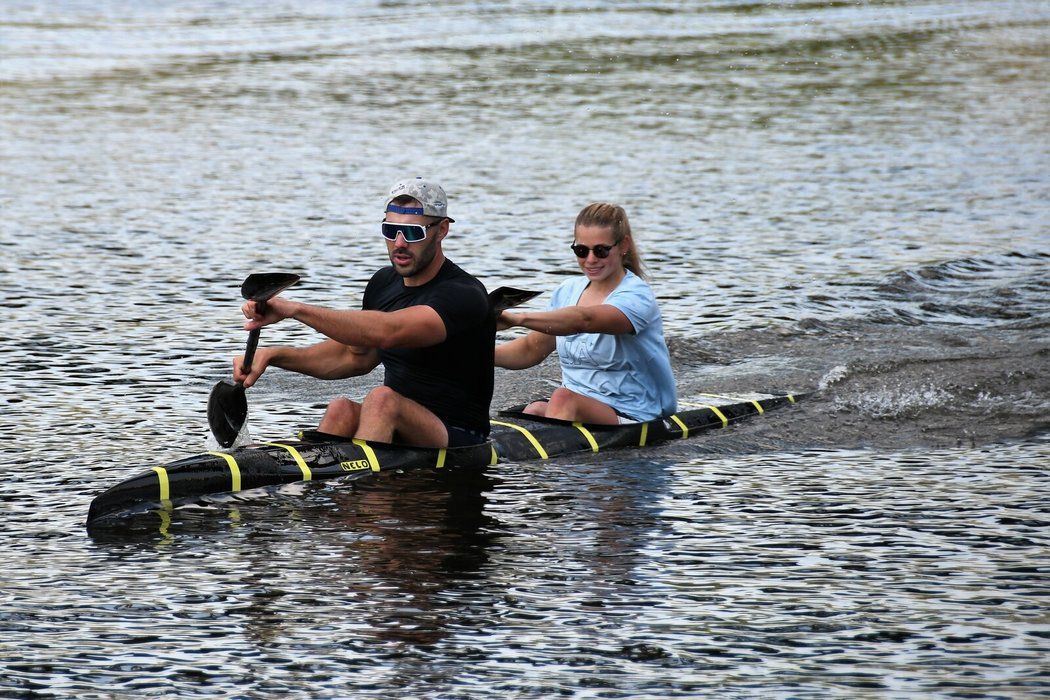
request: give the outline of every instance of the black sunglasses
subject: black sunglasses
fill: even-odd
[[[574,254],[579,258],[586,258],[592,250],[596,258],[603,259],[607,257],[614,246],[606,245],[597,245],[592,248],[579,244],[574,243],[570,246]]]
[[[429,224],[425,225],[417,224],[394,223],[382,221],[382,234],[385,239],[392,241],[396,241],[398,234],[402,235],[407,243],[413,243],[425,240],[427,230],[440,223],[444,219],[440,219]]]

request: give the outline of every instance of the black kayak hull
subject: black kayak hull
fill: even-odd
[[[501,412],[493,418],[489,442],[476,446],[444,449],[407,447],[305,432],[296,439],[255,443],[226,452],[208,452],[147,469],[113,486],[94,497],[86,520],[89,527],[103,520],[160,507],[168,508],[214,494],[231,493],[301,481],[363,478],[383,471],[415,469],[482,468],[504,462],[543,460],[567,454],[630,447],[644,447],[681,439],[795,402],[800,395],[784,394],[749,394],[738,396],[702,396],[679,404],[681,411],[667,418],[615,426],[589,425],[542,419],[520,413],[520,408]]]

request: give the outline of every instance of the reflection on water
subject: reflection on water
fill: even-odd
[[[354,687],[367,697],[396,690],[425,696],[434,681],[485,695],[495,682],[509,694],[573,693],[582,676],[619,696],[644,687],[682,695],[704,686],[712,673],[730,675],[759,695],[825,686],[851,692],[948,686],[962,672],[972,692],[1039,687],[1039,659],[1046,653],[1043,599],[1048,500],[1032,496],[1030,479],[1045,476],[1045,443],[979,450],[869,454],[841,451],[698,457],[686,460],[659,450],[612,464],[601,458],[546,465],[509,465],[495,478],[463,479],[411,473],[349,487],[318,482],[206,509],[170,513],[164,536],[101,540],[88,578],[59,603],[13,581],[12,595],[61,619],[88,621],[96,635],[61,660],[134,690],[139,676],[122,669],[129,648],[165,663],[155,671],[168,682],[193,687],[178,671],[204,650],[195,665],[206,678],[223,678],[243,662],[296,672],[264,674],[252,685],[264,694],[291,689],[296,678],[327,696],[358,674]],[[125,651],[115,659],[99,651],[118,641]],[[62,555],[44,542],[45,561],[61,562]],[[108,604],[112,587],[122,592],[118,606]],[[462,661],[470,661],[464,676],[451,670]],[[542,678],[530,671],[539,660],[545,665]],[[33,590],[50,580],[38,575]]]
[[[337,5],[317,2],[254,10],[203,0],[187,3],[15,4],[0,22],[0,282],[3,371],[0,592],[0,696],[13,697],[148,695],[366,697],[683,697],[1026,696],[1045,693],[1047,518],[1048,291],[1047,11],[1044,2],[692,3],[464,3]],[[487,283],[548,290],[575,269],[565,254],[574,212],[596,198],[624,203],[654,277],[683,393],[819,389],[793,409],[650,452],[502,466],[483,476],[400,473],[355,483],[297,484],[141,515],[87,538],[82,525],[91,496],[134,471],[207,449],[206,396],[244,346],[238,287],[249,272],[285,270],[304,275],[295,298],[352,307],[385,253],[374,227],[384,186],[406,173],[436,174],[448,187],[457,221],[446,250]],[[324,385],[276,372],[248,393],[253,436],[277,438],[315,421],[333,392],[360,396],[373,379]],[[497,372],[497,403],[510,406],[549,391],[558,369],[551,362],[525,373]],[[262,343],[310,343],[308,331],[286,323],[265,330]]]

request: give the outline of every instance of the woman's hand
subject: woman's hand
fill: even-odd
[[[521,314],[517,313],[513,313],[505,310],[501,312],[497,320],[497,331],[507,330],[509,328],[521,325]]]

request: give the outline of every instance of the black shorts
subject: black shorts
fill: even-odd
[[[487,441],[487,437],[479,432],[446,424],[446,428],[448,435],[448,447],[464,447],[482,444]]]

